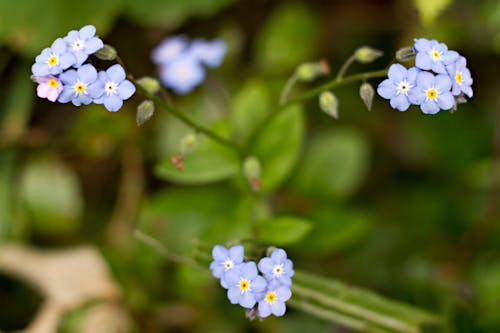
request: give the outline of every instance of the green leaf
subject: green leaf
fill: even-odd
[[[283,6],[276,8],[274,12],[262,29],[262,32],[257,42],[257,49],[256,60],[258,65],[263,69],[278,72],[290,70],[302,62],[307,61],[314,57],[320,34],[320,21],[315,13],[311,11],[307,5],[299,3],[289,3],[285,2]]]
[[[25,167],[21,177],[20,186],[21,197],[27,210],[30,214],[33,222],[35,230],[41,233],[50,235],[55,234],[64,234],[73,231],[77,227],[83,212],[83,201],[79,181],[77,176],[74,171],[58,160],[53,158],[44,158],[29,163]]]
[[[238,91],[234,97],[231,109],[232,136],[239,144],[245,144],[257,125],[261,123],[270,112],[271,104],[270,96],[266,86],[261,81],[252,80],[245,83]]]
[[[301,150],[304,137],[305,127],[302,107],[297,105],[291,106],[284,110],[270,122],[258,136],[253,144],[252,150],[252,154],[256,156],[261,163],[262,171],[261,181],[263,191],[271,191],[279,186],[290,174],[297,162]]]
[[[281,246],[293,244],[299,241],[304,237],[305,237],[312,227],[312,223],[309,221],[304,219],[293,217],[276,217],[278,218],[267,219],[258,221],[255,225],[255,227],[259,241],[273,245]]]
[[[448,8],[453,2],[452,0],[435,0],[431,1],[425,0],[414,0],[415,5],[420,14],[421,20],[424,25],[432,25],[435,21],[441,12]]]
[[[353,129],[347,128],[337,128],[333,131],[321,133],[314,138],[310,143],[301,164],[297,170],[294,185],[300,190],[313,195],[318,195],[325,198],[334,198],[341,199],[346,198],[353,194],[359,187],[362,183],[366,175],[369,161],[369,146],[365,137],[359,132]]]

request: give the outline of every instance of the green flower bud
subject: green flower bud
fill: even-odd
[[[197,148],[199,143],[198,137],[195,133],[191,133],[184,136],[181,141],[180,148],[180,153],[184,155],[186,155],[192,153]]]
[[[383,52],[379,50],[374,49],[368,46],[362,46],[356,50],[354,56],[356,60],[357,61],[361,63],[366,64],[370,63],[374,61],[383,55]]]
[[[143,77],[136,80],[136,83],[139,85],[150,94],[154,94],[158,92],[160,88],[160,84],[158,80],[154,78],[146,76],[147,77]]]
[[[243,172],[246,178],[250,180],[251,179],[256,179],[260,178],[261,174],[261,166],[259,160],[255,157],[252,156],[245,159],[243,163]]]
[[[338,119],[338,98],[332,92],[328,91],[325,91],[320,94],[319,99],[319,105],[322,111],[326,113],[336,119]]]
[[[372,106],[372,102],[374,97],[375,92],[373,87],[370,83],[364,82],[360,87],[359,93],[361,98],[363,101],[368,110],[371,111]]]
[[[115,48],[107,44],[105,44],[102,48],[94,53],[95,56],[101,60],[110,61],[115,60],[117,56],[117,52]]]
[[[312,62],[304,63],[298,66],[295,74],[298,81],[304,82],[308,82],[312,81],[321,76],[328,74],[330,69],[326,60],[322,60],[318,62]]]
[[[410,60],[415,57],[415,53],[413,47],[405,47],[398,50],[395,55],[397,61],[401,62],[405,62]]]
[[[137,125],[140,126],[147,121],[153,116],[155,108],[154,102],[151,100],[143,100],[145,101],[141,102],[137,108],[136,121]]]

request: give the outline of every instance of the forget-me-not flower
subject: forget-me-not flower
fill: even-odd
[[[428,72],[420,72],[417,77],[417,85],[409,94],[410,101],[414,104],[419,105],[423,113],[430,114],[437,114],[441,109],[448,110],[454,106],[455,101],[451,91],[452,82],[448,75],[441,74],[435,75]]]
[[[243,263],[244,255],[244,247],[240,245],[234,246],[228,249],[220,245],[216,245],[212,250],[212,256],[214,260],[211,262],[210,267],[213,276],[221,280],[221,285],[227,289],[227,285],[225,279],[225,273],[237,267]]]
[[[38,84],[37,89],[37,96],[41,98],[45,98],[50,101],[55,102],[63,89],[63,85],[60,80],[56,77],[50,75],[46,76],[31,76]]]
[[[194,39],[191,45],[191,52],[199,59],[201,63],[211,68],[219,67],[224,58],[226,51],[226,45],[223,40],[217,39],[209,41],[202,39]]]
[[[190,92],[205,79],[205,72],[198,59],[191,54],[185,54],[185,55],[167,64],[160,67],[160,79],[163,84],[177,93],[182,95]]]
[[[282,316],[286,311],[286,307],[285,302],[289,300],[291,296],[291,291],[289,286],[281,285],[277,280],[269,282],[263,297],[258,303],[258,315],[261,319],[269,316],[272,314],[276,316]]]
[[[232,304],[239,304],[243,307],[249,309],[253,307],[257,302],[258,295],[259,295],[267,288],[267,282],[262,276],[258,275],[257,267],[254,261],[241,264],[240,266],[225,273],[225,280],[228,287],[227,296]]]
[[[382,97],[390,100],[390,106],[400,111],[406,111],[411,104],[408,95],[411,90],[415,87],[417,75],[419,73],[419,69],[413,67],[408,70],[400,64],[394,64],[390,66],[388,73],[388,79],[386,79],[380,83],[377,89],[377,93]]]
[[[75,64],[76,60],[75,56],[69,51],[66,44],[62,38],[57,38],[53,43],[50,48],[46,48],[35,58],[35,62],[32,66],[32,72],[34,76],[58,75],[64,70]]]
[[[164,65],[178,59],[188,47],[188,40],[184,35],[179,35],[168,38],[162,41],[151,53],[151,58],[155,64],[160,65]]]
[[[462,56],[460,56],[457,61],[445,67],[452,81],[452,94],[457,96],[463,93],[470,98],[473,96],[473,92],[471,86],[473,82],[470,71],[466,66],[466,59]]]
[[[136,89],[134,85],[130,81],[126,79],[126,75],[122,65],[116,64],[103,71],[99,72],[99,80],[101,81],[104,88],[104,92],[101,97],[94,100],[94,103],[99,104],[104,104],[104,105],[108,111],[115,112],[119,110],[123,105],[123,101],[131,97],[135,93]]]
[[[264,275],[268,281],[277,280],[280,284],[291,287],[292,283],[291,277],[294,275],[293,264],[291,260],[287,258],[287,254],[283,249],[277,248],[272,253],[269,257],[265,257],[260,260],[258,264],[258,268]]]
[[[74,30],[70,31],[66,37],[64,37],[64,40],[68,46],[68,50],[74,54],[76,61],[74,67],[78,68],[87,60],[88,56],[94,53],[103,47],[104,45],[101,39],[95,36],[96,29],[93,25],[87,25],[83,27],[78,31]]]
[[[450,51],[444,43],[440,43],[435,40],[428,40],[424,38],[415,39],[414,49],[416,54],[415,65],[419,68],[425,70],[431,70],[439,74],[446,74],[446,66],[451,64],[457,60],[459,55],[456,51]]]
[[[68,70],[62,73],[59,78],[63,82],[64,86],[63,90],[59,96],[58,101],[62,103],[66,103],[70,101],[76,106],[84,105],[88,105],[104,93],[104,85],[98,78],[97,70],[91,64],[86,64],[75,70],[74,69]]]

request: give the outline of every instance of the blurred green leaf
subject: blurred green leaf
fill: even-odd
[[[485,190],[500,186],[500,163],[497,161],[493,161],[490,159],[475,162],[465,168],[461,175],[465,183],[472,188],[477,189]]]
[[[431,1],[427,0],[414,0],[415,6],[419,12],[421,20],[424,25],[432,25],[435,21],[441,12],[448,8],[453,2],[453,0],[435,0]]]
[[[500,260],[480,260],[473,274],[474,278],[474,284],[476,288],[479,305],[478,313],[483,326],[500,328],[500,318],[498,315],[498,310],[500,307]]]
[[[289,175],[296,164],[301,151],[304,138],[305,124],[302,107],[295,105],[284,110],[270,122],[266,126],[258,136],[252,146],[252,152],[258,159],[261,163],[262,171],[261,181],[263,191],[270,191],[277,188]]]
[[[26,165],[21,176],[20,185],[20,191],[21,197],[32,219],[34,229],[43,234],[52,235],[65,234],[74,231],[78,225],[83,212],[83,201],[80,184],[77,176],[74,171],[67,166],[62,162],[54,158],[45,157],[31,162]]]
[[[263,69],[276,72],[291,70],[299,64],[314,57],[320,36],[321,29],[317,15],[311,11],[309,7],[304,3],[300,3],[296,2],[292,3],[285,2],[281,7],[276,8],[262,29],[261,34],[257,42],[256,55],[257,64]]]
[[[299,241],[309,233],[313,224],[309,221],[301,218],[293,217],[277,217],[258,221],[255,225],[255,227],[258,239],[262,242],[277,246],[294,244]]]
[[[309,145],[298,169],[294,180],[294,184],[297,188],[306,193],[318,195],[327,198],[334,198],[343,199],[348,197],[356,191],[364,180],[368,169],[369,159],[369,145],[365,137],[359,131],[352,129],[339,127],[331,131],[322,133],[313,138]]]

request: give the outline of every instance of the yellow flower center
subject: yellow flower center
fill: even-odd
[[[438,51],[434,49],[431,51],[431,55],[432,59],[436,61],[441,59],[441,53]]]
[[[87,85],[86,84],[81,82],[77,82],[73,87],[73,88],[76,93],[81,94],[86,92]]]
[[[433,100],[436,98],[437,98],[438,94],[437,90],[435,88],[431,88],[427,90],[426,95],[428,99]]]
[[[58,85],[58,81],[55,79],[49,79],[48,83],[51,88],[56,88]]]
[[[55,66],[58,62],[58,57],[54,55],[52,55],[47,61],[47,63],[50,67]]]
[[[239,287],[243,292],[247,291],[250,287],[250,282],[248,280],[244,279],[241,279],[239,283]]]
[[[456,72],[455,77],[455,79],[458,84],[462,84],[463,80],[462,73],[460,72]]]
[[[266,294],[265,298],[268,303],[274,303],[272,302],[276,301],[277,297],[276,293],[272,291]]]

